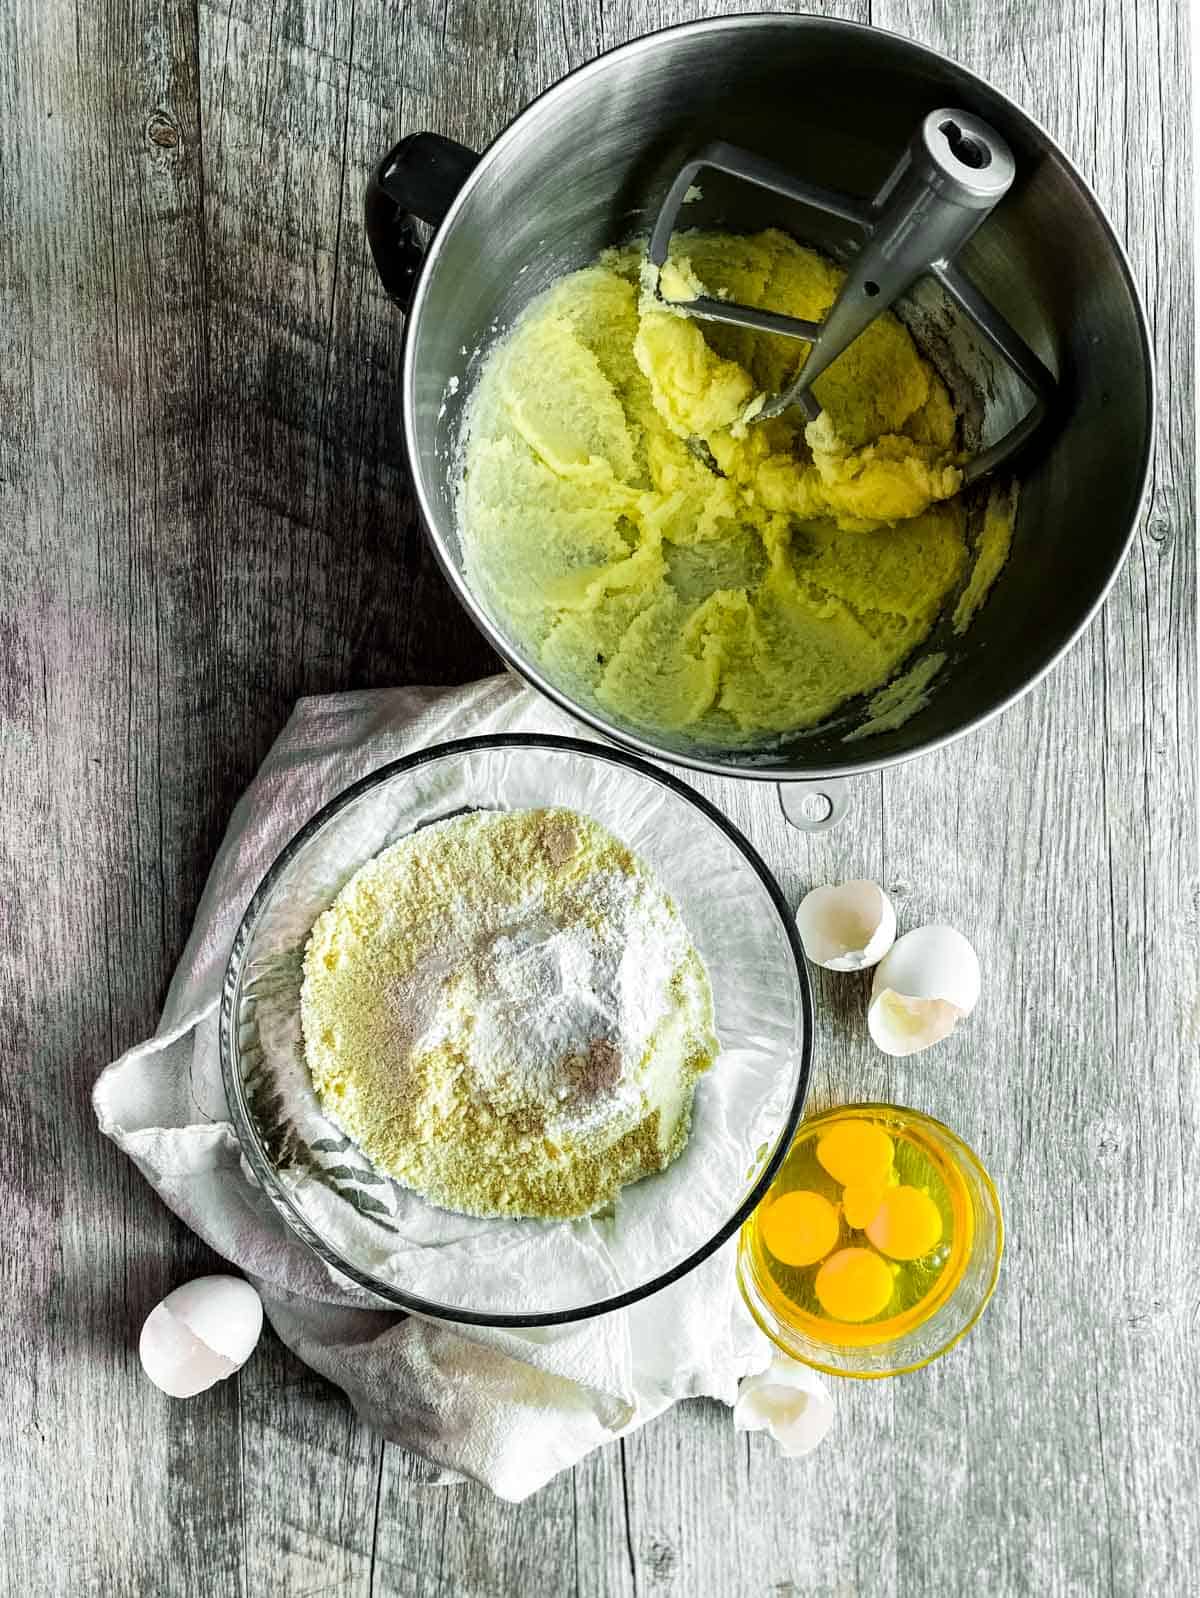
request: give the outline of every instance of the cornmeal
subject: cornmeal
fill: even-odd
[[[664,1167],[680,1153],[688,1137],[695,1082],[717,1053],[708,976],[674,906],[645,866],[600,824],[566,809],[468,814],[418,830],[359,869],[314,925],[305,954],[301,1014],[307,1063],[324,1109],[381,1169],[443,1208],[480,1216],[570,1217],[590,1213],[613,1199],[623,1185]]]
[[[883,314],[813,386],[823,413],[808,425],[797,406],[778,419],[754,422],[754,411],[793,377],[806,347],[798,341],[700,321],[663,304],[642,282],[644,256],[631,246],[560,280],[532,305],[485,365],[469,414],[460,509],[467,566],[475,582],[555,683],[637,725],[731,743],[813,727],[849,698],[879,689],[927,635],[968,565],[955,412],[945,386],[895,316]],[[665,297],[683,300],[703,291],[817,320],[829,309],[843,277],[839,267],[778,231],[749,236],[678,234],[660,282]]]

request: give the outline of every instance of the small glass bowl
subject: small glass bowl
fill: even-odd
[[[958,1190],[969,1235],[966,1258],[958,1275],[941,1295],[934,1286],[929,1314],[892,1337],[880,1323],[846,1323],[844,1344],[834,1344],[810,1334],[803,1327],[804,1312],[798,1310],[794,1320],[784,1317],[767,1290],[770,1270],[752,1218],[742,1225],[738,1254],[738,1282],[748,1308],[761,1329],[786,1355],[826,1373],[862,1379],[881,1378],[919,1369],[943,1355],[965,1337],[981,1315],[998,1281],[1004,1238],[1002,1212],[996,1188],[974,1151],[944,1124],[920,1112],[888,1104],[872,1103],[832,1108],[805,1120],[793,1144],[811,1137],[823,1124],[852,1119],[867,1120],[894,1135],[904,1130],[915,1131],[925,1153]],[[770,1205],[780,1178],[778,1173],[762,1204]]]

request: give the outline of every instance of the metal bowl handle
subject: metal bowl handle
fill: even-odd
[[[437,227],[480,158],[478,153],[455,141],[430,132],[420,132],[401,139],[376,166],[369,181],[365,201],[365,226],[376,268],[390,299],[407,314],[426,248],[417,228],[418,221]]]
[[[837,825],[848,812],[850,800],[849,786],[845,778],[830,777],[824,779],[798,780],[778,783],[776,789],[781,810],[786,820],[797,829],[811,833],[825,832]]]

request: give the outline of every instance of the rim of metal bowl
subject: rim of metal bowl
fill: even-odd
[[[626,750],[561,735],[508,733],[461,739],[433,745],[388,763],[351,785],[320,809],[283,848],[258,885],[239,924],[225,968],[219,1015],[219,1042],[223,1083],[238,1141],[257,1179],[288,1227],[335,1271],[395,1307],[462,1324],[505,1327],[551,1326],[589,1319],[640,1301],[686,1275],[733,1236],[763,1196],[787,1154],[807,1098],[812,1064],[813,1008],[811,988],[801,941],[782,889],[754,846],[728,818],[689,784]],[[281,1183],[250,1115],[236,1061],[236,1014],[241,988],[244,958],[263,910],[280,877],[301,850],[343,810],[373,788],[434,761],[458,754],[507,748],[550,749],[631,769],[688,802],[733,844],[767,891],[792,956],[799,992],[803,1031],[795,1092],[771,1154],[741,1203],[710,1239],[671,1268],[638,1287],[575,1309],[517,1314],[484,1313],[441,1304],[392,1286],[349,1262],[313,1228]]]
[[[405,321],[401,388],[404,435],[423,531],[452,590],[488,643],[512,669],[567,713],[623,747],[672,764],[718,776],[765,782],[817,781],[866,774],[942,749],[993,721],[1039,684],[1064,658],[1093,622],[1117,581],[1139,527],[1146,502],[1157,428],[1155,357],[1142,295],[1125,247],[1093,187],[1041,123],[993,82],[947,55],[892,30],[845,19],[808,14],[757,12],[707,18],[660,28],[610,48],[575,67],[530,100],[484,148],[477,163],[450,206],[426,249]],[[995,704],[956,727],[889,755],[808,764],[740,765],[684,750],[673,750],[607,719],[602,712],[574,699],[545,676],[516,643],[506,638],[445,546],[417,461],[413,424],[416,378],[414,340],[408,335],[423,306],[433,266],[455,219],[491,166],[491,158],[515,142],[520,125],[534,107],[568,92],[568,87],[602,70],[614,56],[642,54],[666,36],[743,29],[768,24],[800,32],[816,27],[852,34],[881,34],[902,44],[913,56],[940,62],[994,96],[1042,140],[1047,154],[1058,160],[1089,202],[1106,235],[1133,304],[1142,348],[1147,429],[1139,465],[1137,501],[1127,534],[1095,598],[1064,641],[1025,681]]]

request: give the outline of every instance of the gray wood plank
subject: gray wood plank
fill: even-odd
[[[518,1592],[531,1598],[554,1598],[577,1589],[576,1497],[571,1472],[563,1473],[523,1505],[506,1504],[476,1485],[428,1485],[421,1481],[422,1471],[410,1472],[401,1450],[389,1448],[377,1529],[375,1584],[371,1592],[389,1598],[424,1598],[427,1593],[444,1592],[475,1598]]]
[[[343,1395],[307,1368],[270,1335],[239,1377],[242,1493],[240,1518],[245,1552],[244,1589],[248,1598],[290,1598],[321,1592],[365,1596],[370,1592],[375,1540],[374,1531],[384,1443],[360,1423]]]
[[[141,1379],[135,1345],[141,1319],[169,1286],[204,1269],[212,1258],[151,1198],[137,1174],[97,1135],[86,1092],[99,1065],[152,1027],[221,808],[212,780],[211,726],[197,724],[191,706],[213,690],[214,635],[194,618],[211,614],[199,398],[206,382],[195,34],[192,11],[134,2],[122,7],[19,4],[0,13],[0,112],[5,130],[0,268],[4,299],[0,421],[0,638],[0,702],[3,706],[0,991],[5,1136],[0,1146],[6,1229],[6,1299],[15,1329],[5,1360],[9,1414],[1,1562],[8,1591],[137,1594],[169,1585],[236,1591],[240,1566],[238,1393],[227,1387],[184,1409]]]

